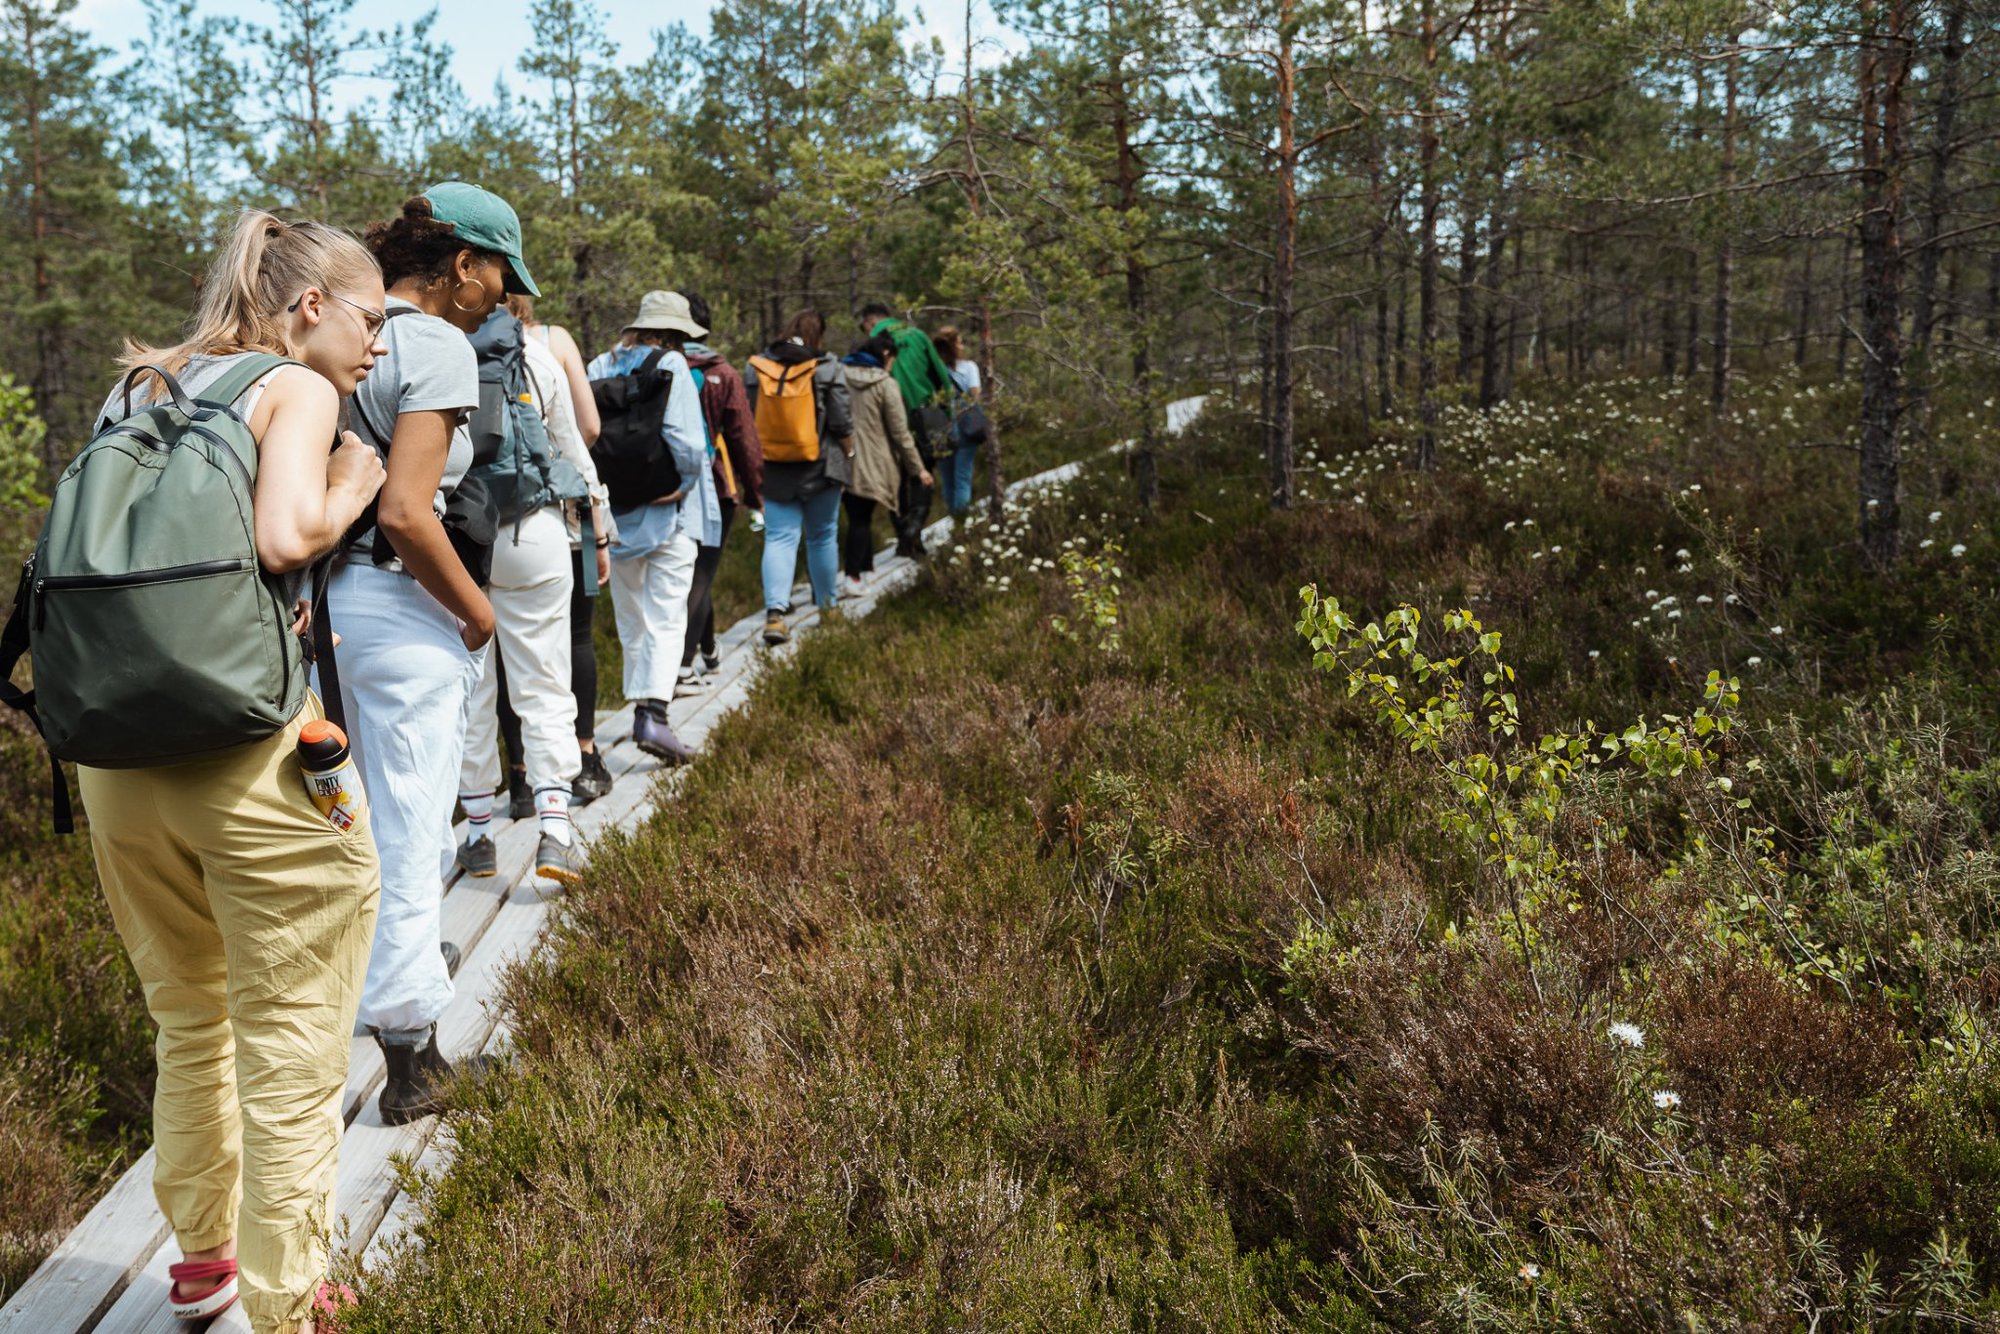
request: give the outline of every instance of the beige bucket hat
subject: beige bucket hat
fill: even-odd
[[[637,315],[624,327],[628,330],[662,330],[678,332],[688,337],[699,339],[707,334],[707,329],[693,320],[687,300],[678,291],[654,290],[642,296]]]

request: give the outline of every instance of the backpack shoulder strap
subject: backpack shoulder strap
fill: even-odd
[[[0,702],[25,715],[40,734],[42,730],[33,691],[23,691],[11,681],[12,670],[30,650],[29,612],[36,562],[32,557],[25,565],[11,612],[0,634]],[[57,834],[68,834],[74,831],[73,813],[66,780],[60,762],[50,753],[53,826]]]
[[[282,366],[303,364],[289,358],[267,353],[255,353],[244,356],[236,365],[206,388],[199,396],[198,401],[209,406],[229,407],[261,379]]]

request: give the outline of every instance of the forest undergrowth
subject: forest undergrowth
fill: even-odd
[[[1436,476],[1409,475],[1399,426],[1356,448],[1356,424],[1318,403],[1300,508],[1266,509],[1248,412],[1219,404],[1167,459],[1161,505],[1141,514],[1111,467],[970,529],[910,596],[811,638],[715,736],[675,799],[632,835],[605,840],[545,953],[510,979],[516,1062],[453,1115],[454,1165],[417,1185],[425,1205],[413,1241],[359,1281],[358,1330],[730,1328],[1887,1329],[2000,1327],[2000,880],[1995,705],[1996,414],[1977,386],[1942,384],[1905,468],[1907,557],[1892,575],[1868,571],[1851,537],[1853,389],[1782,376],[1743,385],[1732,419],[1711,424],[1700,394],[1650,379],[1543,390],[1493,414],[1451,413]]]

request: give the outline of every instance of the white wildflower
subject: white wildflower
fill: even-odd
[[[1958,543],[1953,545],[1950,551],[1951,556],[1955,558],[1963,557],[1966,553],[1967,547],[1962,543]]]
[[[1770,627],[1770,632],[1773,636],[1782,637],[1785,629],[1781,626],[1775,625]]]
[[[1752,668],[1761,666],[1763,659],[1759,656],[1751,656],[1745,659],[1745,665]]]
[[[1927,521],[1932,524],[1939,522],[1942,517],[1942,511],[1931,511],[1928,516]]]
[[[1642,1049],[1644,1045],[1644,1033],[1638,1026],[1629,1022],[1621,1021],[1610,1024],[1607,1031],[1613,1040],[1633,1049]]]
[[[1681,1105],[1682,1100],[1679,1094],[1671,1090],[1659,1090],[1652,1095],[1652,1100],[1656,1108],[1663,1112],[1674,1110]]]

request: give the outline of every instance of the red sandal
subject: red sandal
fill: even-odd
[[[236,1301],[238,1294],[238,1265],[234,1259],[208,1261],[184,1261],[170,1266],[168,1272],[170,1280],[169,1301],[172,1316],[181,1320],[203,1319],[217,1315]]]

